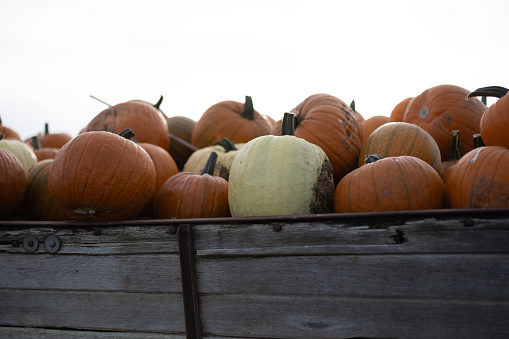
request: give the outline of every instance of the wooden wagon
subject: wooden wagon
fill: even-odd
[[[509,338],[509,209],[477,210],[440,210],[379,213],[309,215],[281,217],[166,220],[133,220],[105,223],[0,221],[0,338],[369,338]]]

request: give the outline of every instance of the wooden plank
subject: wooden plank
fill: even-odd
[[[10,338],[14,339],[25,338],[37,338],[58,339],[62,338],[69,339],[95,339],[99,338],[104,339],[186,339],[186,335],[163,334],[143,332],[127,332],[83,331],[79,331],[60,329],[33,328],[29,327],[25,328],[13,327],[0,327],[0,338]]]
[[[52,234],[58,236],[62,244],[58,254],[88,254],[93,255],[116,254],[153,253],[167,253],[178,254],[178,243],[175,226],[147,225],[124,226],[120,225],[95,227],[91,223],[89,227],[60,227],[26,227],[4,226],[0,229],[0,253],[27,253],[22,244],[25,236],[29,234],[36,236],[39,242],[39,246],[35,254],[48,253],[44,243],[47,236]],[[21,245],[13,246],[15,242]]]
[[[169,293],[142,293],[71,291],[23,290],[16,290],[2,289],[0,295],[0,326],[5,326],[51,328],[63,328],[77,330],[108,331],[134,331],[177,334],[185,334],[182,295]]]
[[[410,338],[507,338],[509,331],[509,304],[505,302],[470,302],[450,300],[389,299],[377,298],[352,298],[305,296],[206,295],[201,297],[202,331],[205,335],[221,335],[239,338]]]
[[[179,257],[175,254],[104,255],[97,256],[87,255],[66,255],[54,254],[27,255],[8,253],[0,254],[0,288],[24,289],[65,290],[109,291],[142,292],[163,292],[182,293],[182,288]]]
[[[263,257],[219,258],[199,258],[196,262],[199,294],[262,294],[342,296],[357,297],[403,297],[424,299],[428,298],[435,299],[488,300],[509,301],[509,254],[449,254],[433,255],[410,254],[406,255],[374,255]]]
[[[457,221],[451,221],[441,224],[423,220],[410,225],[394,226],[373,229],[368,226],[349,227],[345,225],[325,223],[278,223],[282,231],[275,232],[273,224],[237,224],[215,225],[211,224],[195,225],[193,229],[195,247],[198,256],[268,256],[348,254],[415,253],[508,253],[507,240],[509,225],[508,221],[500,221],[496,223],[492,221],[478,222],[475,227],[467,227]]]

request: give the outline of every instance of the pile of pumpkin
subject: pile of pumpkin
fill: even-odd
[[[155,105],[137,99],[108,107],[97,115],[74,137],[64,133],[56,134],[46,132],[23,141],[14,130],[0,124],[0,217],[23,218],[30,220],[119,220],[133,218],[195,218],[264,216],[454,208],[492,208],[509,207],[509,96],[503,87],[485,87],[472,92],[456,85],[438,85],[399,102],[389,115],[365,119],[355,108],[354,101],[349,105],[333,95],[317,94],[308,97],[277,121],[256,111],[249,96],[245,102],[223,101],[213,105],[196,121],[182,116],[169,117],[160,108],[161,100]],[[492,95],[498,98],[489,108],[482,99]]]

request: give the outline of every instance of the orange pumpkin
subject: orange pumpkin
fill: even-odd
[[[244,104],[236,101],[223,101],[213,105],[205,111],[196,123],[193,129],[191,139],[191,143],[199,148],[207,147],[224,138],[228,138],[235,143],[244,143],[259,136],[270,134],[270,126],[266,119],[258,112],[254,110],[251,97],[247,96]]]
[[[477,96],[489,96],[496,97],[499,99],[487,109],[482,116],[480,122],[480,134],[486,146],[503,146],[509,149],[509,100],[508,89],[498,86],[492,86],[480,88],[468,95],[468,99]]]
[[[26,188],[26,176],[25,171],[20,161],[12,152],[5,148],[0,147],[0,217],[7,217],[12,215],[17,212],[22,203]]]
[[[492,208],[509,207],[509,162],[509,150],[501,146],[483,146],[476,148],[464,155],[451,169],[448,178],[445,182],[448,202],[451,208]]]
[[[403,121],[404,114],[409,103],[413,98],[414,97],[409,97],[401,101],[395,106],[391,112],[390,116],[394,121],[398,121],[399,122]]]
[[[363,145],[359,156],[358,163],[359,168],[364,164],[364,158],[370,154],[378,154],[383,157],[404,156],[402,155],[414,156],[423,160],[429,164],[440,174],[441,158],[440,151],[436,142],[429,133],[422,128],[413,124],[402,122],[394,122],[384,124],[371,133]]]
[[[59,148],[47,147],[42,147],[40,144],[39,139],[37,136],[33,136],[30,140],[36,156],[38,161],[41,161],[47,159],[53,159],[56,155],[59,150]]]
[[[395,120],[390,117],[379,115],[377,116],[373,116],[367,119],[363,120],[361,124],[362,126],[363,138],[362,143],[366,142],[367,139],[372,132],[377,128],[387,123],[391,122],[395,122]]]
[[[160,219],[201,218],[226,217],[230,216],[228,200],[228,182],[223,178],[212,175],[217,157],[217,153],[212,152],[209,157],[207,164],[201,174],[194,174],[190,172],[181,172],[169,178],[162,186],[157,193],[154,208],[154,216]]]
[[[176,163],[168,152],[159,146],[148,143],[138,143],[139,146],[145,150],[153,161],[156,173],[156,176],[154,192],[149,200],[145,205],[143,209],[140,213],[141,216],[152,216],[153,212],[154,203],[157,192],[167,179],[179,172],[179,170]]]
[[[73,219],[86,220],[111,220],[126,219],[138,214],[151,197],[155,186],[156,174],[153,162],[145,150],[127,138],[131,136],[125,133],[121,136],[110,132],[102,131],[84,132],[74,138],[62,147],[53,161],[48,178],[48,189],[54,200],[68,212]]]
[[[81,132],[100,131],[108,131],[117,134],[130,127],[135,135],[135,140],[139,142],[151,143],[159,146],[166,150],[169,150],[170,142],[166,120],[160,111],[152,105],[138,102],[134,100],[118,104],[107,108],[94,117]]]
[[[334,180],[336,183],[345,175],[352,170],[357,167],[357,161],[361,149],[362,137],[362,128],[359,119],[354,111],[350,107],[337,97],[327,94],[315,94],[307,98],[292,110],[295,115],[295,128],[294,135],[318,146],[324,151],[333,167]],[[280,135],[281,131],[282,119],[276,122],[276,125],[272,131],[272,135]]]
[[[459,130],[462,136],[460,147],[462,155],[473,149],[471,142],[473,134],[479,133],[479,125],[481,117],[486,107],[480,100],[473,98],[470,100],[464,100],[470,92],[462,87],[451,85],[439,85],[428,89],[423,92],[410,101],[404,114],[403,121],[415,124],[421,127],[429,133],[436,141],[440,150],[442,161],[446,161],[449,157],[449,150],[452,139],[452,130]]]
[[[334,212],[361,212],[407,210],[439,209],[445,207],[445,190],[443,182],[436,170],[423,160],[412,156],[383,157],[368,157],[368,163],[354,170],[345,176],[336,187],[334,194]]]
[[[0,120],[0,134],[6,139],[14,139],[22,141],[23,140],[18,132],[6,126],[4,126],[3,127],[1,117]]]

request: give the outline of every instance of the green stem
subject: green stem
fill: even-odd
[[[461,158],[460,139],[460,131],[458,130],[453,130],[452,133],[452,139],[451,148],[450,148],[448,161],[453,161],[458,160]]]
[[[294,136],[295,128],[295,114],[291,112],[285,112],[282,120],[281,135],[282,136],[287,135]]]
[[[241,115],[245,118],[251,120],[255,120],[255,117],[253,104],[252,99],[250,96],[246,96],[245,98],[244,109],[242,114]]]
[[[216,163],[217,159],[218,156],[216,152],[211,152],[203,170],[201,173],[201,175],[208,174],[212,176],[213,176]]]
[[[160,106],[163,100],[163,95],[161,95],[160,98],[157,103],[153,105],[155,108],[159,109]]]
[[[377,154],[368,154],[370,155],[366,155],[364,159],[364,164],[374,163],[375,162],[379,160],[383,159],[383,157]]]
[[[31,139],[33,148],[35,149],[33,150],[37,150],[41,149],[40,141],[39,140],[37,136],[32,136]]]
[[[355,108],[355,100],[352,100],[351,105],[350,103],[350,108],[355,112],[356,111]]]
[[[45,130],[44,135],[48,135],[49,133],[49,128],[48,123],[45,123]]]
[[[111,107],[111,105],[103,101],[92,95],[90,95],[90,97],[110,107]]]
[[[119,133],[119,136],[123,137],[127,139],[131,139],[135,135],[133,131],[129,128],[126,129]]]
[[[225,153],[232,151],[238,150],[234,144],[231,140],[227,138],[224,138],[214,143],[214,145],[218,145],[222,146],[225,150]]]
[[[472,92],[468,94],[467,98],[469,98],[479,96],[488,96],[500,98],[506,95],[509,91],[509,89],[499,86],[489,86],[485,87],[479,88]]]

